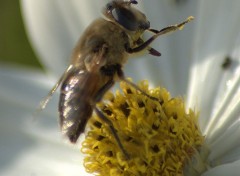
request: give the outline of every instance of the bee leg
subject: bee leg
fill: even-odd
[[[160,35],[162,34],[158,33],[154,35],[146,41],[140,45],[134,48],[131,48],[127,45],[125,46],[126,52],[130,53],[130,54],[139,52],[144,50],[147,49],[148,46]]]
[[[128,80],[126,78],[122,79],[121,80],[125,82],[134,88],[142,94],[147,97],[155,101],[161,101],[159,99],[148,94],[141,89],[138,87],[140,86],[138,86],[132,82]]]
[[[161,53],[155,49],[150,47],[150,49],[148,49],[149,53],[150,54],[154,56],[159,56],[157,57],[161,56]]]
[[[120,149],[127,159],[130,159],[130,157],[128,153],[124,148],[121,142],[116,130],[113,125],[113,124],[99,109],[95,107],[94,109],[99,118],[101,118],[109,127],[111,131],[114,136],[114,138],[115,138],[118,145]]]
[[[138,91],[140,92],[145,96],[155,101],[157,101],[161,103],[161,101],[159,99],[148,94],[141,89],[140,89],[138,85],[137,85],[125,78],[124,73],[120,67],[119,66],[117,72],[119,79],[120,77],[120,80],[125,82],[134,88]]]
[[[146,41],[140,45],[134,48],[130,48],[127,44],[127,46],[125,46],[127,52],[130,53],[134,53],[139,52],[146,49],[153,41],[161,35],[165,35],[164,34],[172,32],[177,30],[181,30],[185,24],[191,21],[192,19],[193,21],[193,17],[188,17],[186,20],[181,23],[175,25],[169,26],[158,31],[158,30],[153,29],[149,29],[147,30],[156,34],[154,35]]]
[[[94,96],[94,101],[97,102],[101,101],[102,98],[107,91],[114,85],[114,81],[112,79],[110,80],[101,88],[100,89],[96,94],[95,98]]]
[[[193,19],[193,17],[189,17],[189,18],[181,23],[174,25],[168,26],[158,31],[159,30],[153,29],[149,29],[147,30],[158,35],[163,35],[167,33],[176,31],[177,30],[181,30],[184,25],[189,22]]]
[[[161,53],[153,48],[148,46],[147,48],[149,52],[149,54],[153,55],[154,56],[161,56]],[[139,38],[136,42],[137,45],[139,46],[144,43],[144,40],[141,38]]]

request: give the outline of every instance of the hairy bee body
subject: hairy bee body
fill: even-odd
[[[74,50],[71,62],[72,62],[73,65],[79,64],[84,65],[86,64],[86,66],[90,63],[92,58],[91,56],[95,54],[102,46],[102,45],[106,45],[107,49],[105,56],[107,64],[108,65],[118,64],[122,64],[125,63],[128,57],[128,53],[126,51],[125,47],[129,42],[128,36],[127,35],[124,30],[114,23],[110,21],[108,21],[103,18],[99,18],[90,24],[83,34]],[[88,69],[87,66],[86,69]]]
[[[73,52],[71,59],[70,65],[50,92],[47,97],[41,104],[41,109],[44,108],[52,95],[57,89],[60,84],[61,86],[59,104],[59,113],[60,125],[62,130],[72,143],[76,142],[80,134],[84,132],[87,123],[93,112],[93,111],[108,125],[114,136],[118,145],[126,157],[130,157],[124,148],[111,121],[96,107],[96,103],[100,101],[105,93],[113,86],[116,81],[121,80],[129,84],[145,95],[157,101],[157,99],[148,95],[139,88],[135,84],[128,81],[125,77],[122,68],[131,54],[147,51],[152,55],[157,56],[161,55],[159,52],[149,46],[158,36],[162,35],[175,30],[180,29],[188,22],[192,19],[192,17],[181,23],[173,26],[169,26],[160,30],[150,29],[150,23],[143,13],[131,6],[133,4],[137,4],[137,0],[131,0],[127,1],[121,0],[113,0],[107,4],[103,10],[103,14],[105,18],[101,18],[97,19],[90,24],[82,35]],[[146,31],[148,31],[155,34],[146,41],[142,40],[142,34]]]
[[[61,93],[59,102],[60,122],[60,126],[62,127],[62,131],[68,136],[71,142],[76,142],[80,134],[84,131],[87,121],[91,117],[95,104],[100,101],[105,92],[111,87],[117,78],[115,67],[121,67],[122,64],[126,62],[128,55],[126,51],[125,46],[129,45],[129,40],[124,30],[115,24],[102,18],[101,18],[94,21],[85,31],[79,41],[73,53],[71,64],[74,67],[68,73],[61,86]],[[110,82],[108,89],[101,91],[108,82]]]

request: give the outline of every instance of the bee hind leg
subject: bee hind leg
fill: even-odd
[[[157,98],[150,95],[145,92],[137,85],[125,78],[124,73],[121,68],[120,66],[117,71],[118,76],[120,79],[122,81],[126,83],[134,88],[145,96],[155,101],[161,102],[160,103],[160,104],[162,103],[161,100],[160,100]]]
[[[121,80],[125,82],[134,88],[142,94],[147,97],[155,101],[159,101],[159,99],[150,95],[145,92],[140,88],[139,89],[139,85],[138,87],[137,85],[130,81],[125,78]]]
[[[114,84],[114,83],[113,79],[110,79],[96,94],[96,96],[94,98],[95,102],[97,102],[101,101],[101,100],[104,95]]]
[[[128,153],[123,146],[119,137],[116,130],[113,125],[113,123],[99,110],[96,106],[94,109],[99,118],[103,120],[109,127],[114,137],[115,138],[118,145],[120,149],[127,159],[130,159],[130,157]]]

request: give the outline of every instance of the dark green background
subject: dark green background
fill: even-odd
[[[0,63],[3,62],[26,65],[34,67],[40,67],[40,65],[37,58],[34,53],[29,42],[25,31],[21,14],[20,3],[18,0],[0,0]]]

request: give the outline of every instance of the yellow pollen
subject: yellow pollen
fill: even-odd
[[[117,144],[116,140],[108,126],[96,116],[94,115],[89,122],[89,130],[83,143],[82,147],[82,151],[85,155],[84,164],[86,171],[95,175],[108,176],[182,176],[184,167],[192,157],[200,148],[203,144],[204,138],[201,133],[198,126],[198,114],[190,108],[187,112],[183,101],[181,97],[171,98],[169,93],[166,89],[162,88],[149,89],[148,81],[142,81],[138,86],[149,95],[157,98],[159,101],[151,99],[141,93],[129,85],[123,82],[120,84],[122,92],[118,91],[114,94],[109,92],[105,95],[104,102],[97,105],[108,119],[111,120],[123,145],[124,149],[129,153],[131,159],[127,159],[124,155]]]

